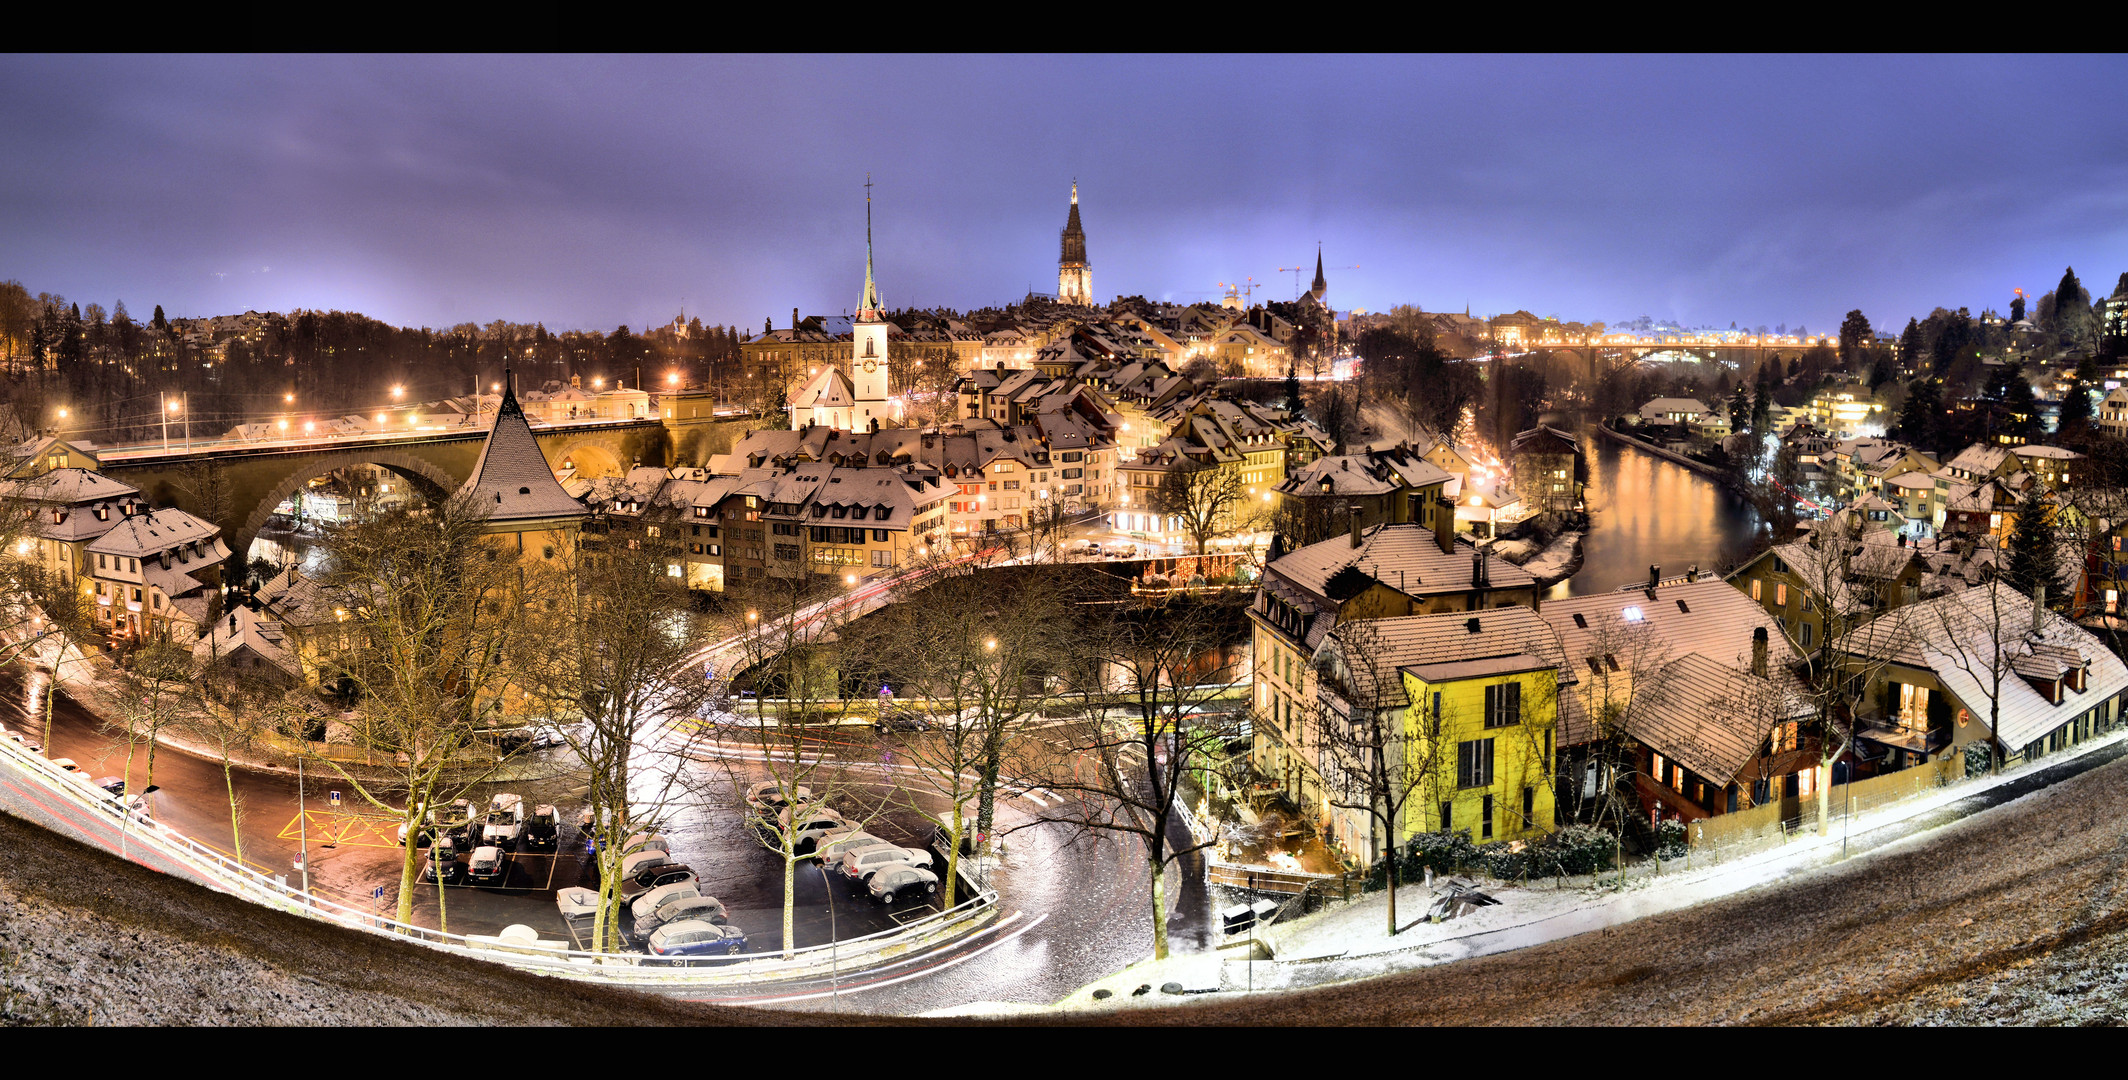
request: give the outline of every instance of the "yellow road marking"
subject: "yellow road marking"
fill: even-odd
[[[397,819],[369,816],[342,811],[322,810],[308,810],[290,819],[276,837],[283,840],[298,840],[306,837],[309,842],[325,845],[398,849]]]

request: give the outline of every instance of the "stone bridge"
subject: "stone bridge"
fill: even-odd
[[[375,465],[402,477],[418,491],[433,498],[456,490],[470,475],[487,438],[485,426],[437,433],[338,437],[252,444],[223,440],[165,451],[159,446],[111,448],[99,454],[102,473],[136,487],[153,506],[175,506],[218,523],[236,559],[248,559],[251,544],[280,503],[300,492],[309,479],[353,465]],[[755,422],[744,416],[689,421],[633,420],[535,427],[535,436],[550,465],[558,472],[566,467],[587,478],[621,475],[635,463],[670,466],[675,444],[688,451],[686,464],[702,464],[712,455],[725,453]]]

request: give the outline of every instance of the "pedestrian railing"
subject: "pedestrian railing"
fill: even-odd
[[[393,937],[449,952],[551,975],[626,984],[673,986],[720,986],[808,978],[830,971],[876,963],[948,941],[984,926],[996,916],[998,893],[985,889],[961,904],[886,931],[780,953],[732,958],[661,957],[635,953],[599,953],[543,942],[454,934],[406,923],[289,887],[285,882],[238,861],[122,804],[120,798],[97,788],[10,740],[0,740],[0,760],[47,792],[121,830],[127,859],[149,866],[131,850],[136,844],[169,860],[203,885],[290,914]]]

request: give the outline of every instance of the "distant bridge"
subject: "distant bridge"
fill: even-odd
[[[1640,363],[1659,353],[1705,354],[1709,358],[1721,358],[1722,354],[1765,357],[1799,353],[1817,347],[1838,348],[1838,338],[1827,336],[1702,334],[1671,334],[1637,335],[1614,334],[1575,336],[1551,335],[1523,340],[1518,347],[1528,351],[1546,351],[1573,356],[1592,377],[1600,373],[1599,361],[1606,356],[1616,357],[1625,365]]]
[[[242,560],[281,502],[299,494],[310,479],[349,466],[373,465],[394,473],[431,498],[455,491],[470,475],[484,445],[488,423],[401,432],[381,432],[252,441],[229,439],[115,447],[99,448],[100,472],[138,488],[153,506],[173,505],[219,524],[232,551]],[[681,419],[591,420],[535,425],[534,434],[550,466],[585,477],[618,476],[637,463],[669,466],[667,432],[676,448],[692,437],[689,457],[698,462],[726,452],[756,421],[744,413]]]

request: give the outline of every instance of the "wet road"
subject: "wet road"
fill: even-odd
[[[841,1008],[904,1014],[986,1000],[1046,1003],[1146,956],[1152,947],[1145,868],[1135,839],[1098,834],[1074,838],[1061,826],[1035,823],[1056,796],[1025,795],[999,803],[999,830],[1007,834],[1004,857],[987,882],[1001,893],[1005,923],[962,945],[865,978],[865,984],[816,1000],[805,985],[730,1000],[785,1000],[801,1008]],[[347,784],[309,774],[302,785],[303,815],[298,814],[298,778],[238,769],[230,775],[241,812],[243,859],[257,869],[300,883],[292,861],[308,845],[312,891],[347,904],[388,912],[396,893],[401,855],[394,818],[358,802]],[[697,797],[676,807],[669,829],[675,857],[692,865],[749,935],[749,951],[775,950],[781,942],[781,857],[759,846],[728,793],[767,775],[745,760],[702,762]],[[596,884],[566,791],[572,780],[507,784],[530,804],[553,802],[563,809],[562,841],[554,854],[519,853],[503,887],[448,886],[442,893],[443,924],[454,933],[493,934],[512,924],[528,925],[545,937],[569,936],[553,902],[555,888]],[[155,755],[151,803],[156,819],[211,847],[234,854],[228,795],[220,763],[163,747]],[[839,810],[874,818],[866,828],[901,844],[920,845],[931,825],[909,802],[927,797],[879,763],[882,740],[867,729],[835,734],[838,755],[848,760]],[[937,908],[935,904],[875,905],[836,875],[823,876],[808,861],[794,875],[794,938],[798,947],[868,935]],[[49,756],[72,758],[93,776],[126,775],[136,791],[150,782],[146,745],[129,748],[93,715],[62,692],[54,701]],[[1169,871],[1170,934],[1178,950],[1205,947],[1211,917],[1200,865],[1193,862]],[[42,677],[0,676],[0,719],[17,731],[43,731]],[[416,885],[413,922],[438,926],[438,887]],[[337,809],[326,793],[342,790]],[[472,792],[483,801],[493,785]]]

